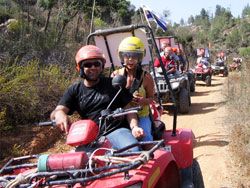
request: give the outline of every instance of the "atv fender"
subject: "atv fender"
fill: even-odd
[[[174,156],[176,161],[179,168],[185,168],[190,166],[191,164],[192,166],[193,156],[193,145],[194,135],[191,129],[186,129],[182,128],[176,130],[176,136],[172,136],[172,130],[166,130],[163,135],[163,139],[165,140],[165,145],[169,145],[171,146],[171,150]]]

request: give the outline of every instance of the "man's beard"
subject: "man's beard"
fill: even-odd
[[[85,73],[84,77],[87,81],[91,81],[94,82],[99,80],[101,73],[98,74],[98,75],[94,77],[86,74]]]

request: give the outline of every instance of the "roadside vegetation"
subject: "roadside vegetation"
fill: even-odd
[[[249,76],[250,68],[250,55],[248,55],[243,65],[243,69],[239,72],[234,72],[236,73],[229,74],[228,85],[228,93],[227,97],[228,105],[228,115],[225,124],[229,131],[230,139],[230,150],[233,163],[236,167],[234,169],[234,173],[239,175],[233,180],[238,187],[249,187],[250,185],[249,181],[250,175],[250,163],[249,159],[250,153],[250,115],[249,117],[250,109],[250,75]]]
[[[123,0],[116,1],[112,0],[96,1],[95,9],[92,13],[92,1],[80,0],[31,0],[27,1],[7,0],[0,0],[0,134],[6,133],[13,130],[19,125],[28,125],[43,119],[48,119],[50,113],[65,89],[77,75],[75,71],[74,58],[76,50],[82,45],[86,43],[86,38],[90,32],[99,29],[145,22],[145,20],[141,20],[141,10],[137,10],[129,1]],[[250,177],[250,168],[249,164],[250,146],[249,140],[250,132],[249,110],[250,82],[250,8],[249,3],[242,11],[241,17],[234,18],[229,9],[217,5],[214,13],[202,9],[199,15],[191,15],[185,22],[183,18],[179,23],[169,23],[168,31],[164,32],[152,24],[156,36],[163,35],[175,35],[184,46],[190,60],[194,60],[196,56],[196,48],[203,47],[208,47],[212,53],[212,60],[217,52],[223,50],[228,56],[228,63],[232,62],[232,57],[243,57],[243,68],[241,72],[230,74],[228,82],[228,105],[229,109],[228,122],[230,129],[231,149],[233,158],[242,175],[242,179],[234,180],[239,182],[245,178],[247,180],[241,182],[241,187],[249,187],[248,181]],[[13,150],[14,155],[20,146],[15,146]],[[167,19],[168,13],[167,9],[164,14]],[[0,147],[3,148],[3,144],[0,139]]]

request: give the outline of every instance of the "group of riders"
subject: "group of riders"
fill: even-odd
[[[161,54],[160,52],[161,59],[167,71],[167,74],[174,74],[177,70],[182,72],[185,71],[186,71],[186,60],[184,57],[184,55],[182,49],[178,47],[172,47],[166,42],[162,42],[161,45]],[[157,57],[154,62],[154,67],[160,67],[160,61]]]
[[[62,131],[68,133],[70,128],[71,122],[70,115],[76,112],[80,115],[81,119],[90,119],[98,125],[101,112],[109,106],[110,110],[114,110],[118,108],[127,108],[135,106],[140,106],[143,108],[136,114],[128,114],[125,118],[109,122],[105,122],[105,127],[114,127],[111,132],[105,134],[101,128],[99,134],[106,136],[114,149],[119,149],[129,145],[137,143],[139,141],[153,141],[153,126],[154,118],[156,118],[151,109],[155,103],[154,96],[155,98],[154,82],[151,74],[142,68],[142,61],[145,55],[146,50],[141,39],[137,37],[132,36],[123,39],[118,48],[119,57],[122,66],[111,74],[111,77],[106,77],[102,74],[106,62],[106,58],[102,50],[96,46],[92,45],[87,45],[80,48],[75,56],[76,68],[80,76],[79,81],[73,84],[66,90],[55,109],[51,114],[51,118]],[[177,71],[177,66],[183,72],[186,64],[181,49],[177,48],[172,48],[163,43],[161,47],[161,59],[169,74],[172,74]],[[112,86],[112,78],[117,75],[122,75],[126,77],[126,87],[116,96],[117,89]],[[156,68],[160,66],[159,59],[156,58],[154,64]],[[79,150],[84,150],[86,146],[82,146]],[[134,147],[133,150],[141,150],[138,147]],[[116,99],[109,105],[115,96]],[[158,115],[159,116],[160,109],[159,107]]]
[[[202,63],[207,66],[209,66],[210,65],[209,60],[209,54],[208,49],[204,48],[201,48],[197,49],[197,54],[198,58],[197,59],[196,64]],[[227,65],[224,63],[227,61],[227,57],[224,51],[221,51],[216,54],[215,65],[219,66],[223,66]],[[238,58],[233,58],[233,63],[229,66],[232,67],[238,67],[240,66],[242,62],[242,58],[236,57]]]
[[[133,106],[140,106],[143,108],[136,114],[129,114],[122,119],[106,122],[105,128],[114,126],[111,132],[105,134],[101,128],[98,135],[104,135],[110,142],[114,149],[119,149],[129,145],[137,143],[139,141],[151,141],[154,139],[153,134],[153,127],[154,115],[151,110],[153,104],[155,104],[154,100],[155,92],[153,87],[154,83],[153,79],[150,73],[144,70],[142,66],[142,61],[145,55],[145,48],[141,39],[137,37],[131,36],[123,39],[118,48],[118,53],[121,63],[121,67],[113,72],[110,77],[106,77],[102,74],[106,62],[106,58],[102,50],[96,46],[92,45],[87,45],[80,48],[75,56],[76,68],[79,73],[79,80],[71,85],[65,92],[55,109],[51,114],[51,118],[62,131],[69,132],[71,121],[70,116],[76,111],[82,119],[90,119],[99,126],[100,113],[108,107],[112,110],[119,108],[127,108]],[[173,48],[166,43],[162,42],[160,56],[168,74],[173,74],[177,71],[186,71],[186,61],[180,48]],[[126,79],[126,87],[121,90],[117,97],[117,88],[112,87],[112,78],[117,75],[123,75]],[[205,50],[201,50],[196,63],[204,61]],[[160,67],[160,61],[157,57],[154,61],[154,66],[156,69]],[[133,150],[141,150],[137,145]],[[79,150],[86,149],[83,145]],[[222,54],[219,58],[226,58]],[[115,102],[111,100],[116,96]]]

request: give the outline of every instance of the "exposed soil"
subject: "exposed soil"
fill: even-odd
[[[194,156],[200,164],[206,188],[225,188],[234,187],[231,182],[232,170],[230,167],[230,158],[228,152],[229,141],[227,131],[225,131],[227,128],[224,122],[226,115],[226,111],[224,94],[224,88],[226,88],[227,78],[216,76],[218,77],[213,77],[212,86],[208,87],[207,88],[203,82],[198,82],[199,85],[196,86],[196,90],[192,95],[192,105],[189,113],[184,115],[179,115],[177,121],[177,127],[190,128],[192,129],[196,137],[195,141]],[[46,128],[26,127],[21,127],[11,133],[12,134],[1,135],[0,140],[0,144],[1,152],[8,151],[13,147],[17,150],[16,154],[31,154],[43,152],[49,152],[53,153],[58,152],[62,152],[66,150],[70,150],[72,148],[62,145],[65,139],[58,129],[46,127]],[[166,114],[163,115],[162,120],[166,122],[167,129],[172,127],[173,118],[171,112],[166,111]],[[5,157],[0,155],[0,156],[1,160]]]
[[[203,175],[204,183],[206,188],[226,188],[233,187],[231,180],[232,174],[230,166],[230,159],[228,150],[229,142],[227,128],[226,124],[224,124],[226,116],[225,97],[227,80],[228,79],[224,77],[214,76],[212,80],[212,86],[206,87],[204,82],[197,82],[196,89],[191,98],[192,102],[191,108],[189,113],[185,115],[179,115],[177,119],[177,127],[191,128],[194,133],[195,137],[195,141],[194,156],[198,161]],[[172,120],[173,122],[172,114],[167,114],[163,116],[163,120],[167,122],[167,128],[172,126]]]
[[[9,131],[3,134],[1,134],[0,141],[0,147],[1,151],[0,156],[0,165],[1,165],[11,158],[13,157],[25,155],[36,154],[43,152],[48,152],[46,151],[50,148],[57,148],[54,150],[59,152],[62,148],[63,147],[65,151],[68,147],[62,145],[62,147],[59,147],[60,144],[57,144],[63,141],[64,139],[63,134],[61,134],[61,132],[58,128],[48,127],[41,127],[33,126],[29,125],[31,126],[20,126],[15,128],[17,129],[10,131]]]

